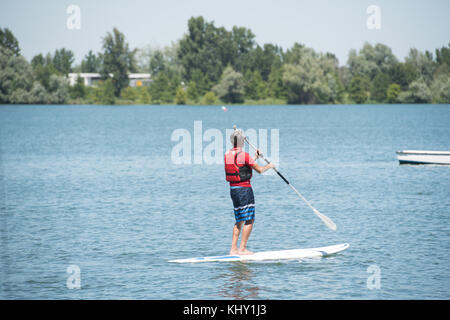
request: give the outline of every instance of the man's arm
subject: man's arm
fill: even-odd
[[[275,165],[271,163],[270,163],[265,166],[260,166],[255,162],[252,167],[254,170],[261,174],[268,170],[272,168],[275,168]],[[261,156],[260,154],[260,150],[258,149],[257,148],[254,159],[256,160]]]
[[[275,168],[275,165],[272,163],[270,163],[265,166],[261,166],[256,163],[254,163],[254,165],[252,167],[254,170],[261,174],[268,170],[272,168]]]

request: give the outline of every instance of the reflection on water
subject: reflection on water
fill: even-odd
[[[219,294],[224,297],[229,298],[240,300],[245,299],[255,299],[258,297],[260,289],[252,283],[254,276],[254,272],[251,268],[251,265],[241,262],[232,262],[228,270],[229,272],[220,276],[226,281],[224,286],[219,292]]]

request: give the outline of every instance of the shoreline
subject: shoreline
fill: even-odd
[[[175,106],[196,107],[220,107],[224,106],[229,107],[250,107],[273,106],[292,106],[303,107],[318,106],[316,107],[325,106],[334,106],[338,107],[349,106],[357,106],[361,107],[368,106],[435,106],[439,105],[446,106],[450,106],[450,103],[397,103],[393,104],[387,103],[377,103],[355,104],[216,104],[212,105],[198,104],[85,104],[67,103],[65,104],[0,104],[0,107],[9,106],[115,106],[119,107],[136,106],[162,106],[171,107]]]

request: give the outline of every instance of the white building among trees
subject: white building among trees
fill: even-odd
[[[96,86],[101,79],[101,75],[98,73],[69,73],[68,75],[69,83],[71,86],[75,85],[78,77],[83,78],[85,86]],[[129,86],[133,87],[146,86],[150,84],[151,80],[151,75],[147,73],[132,73],[128,75],[129,79]],[[113,77],[112,73],[110,76]]]

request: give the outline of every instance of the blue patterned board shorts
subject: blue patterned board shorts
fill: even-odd
[[[231,187],[230,192],[231,198],[233,202],[234,212],[236,223],[243,221],[249,221],[255,219],[255,204],[253,191],[251,187]]]

